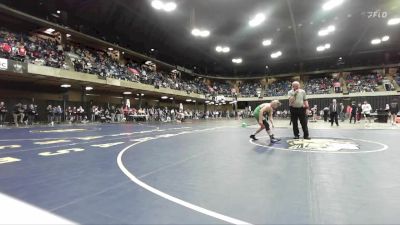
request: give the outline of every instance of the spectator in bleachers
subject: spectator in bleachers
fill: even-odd
[[[291,89],[291,82],[287,80],[283,81],[277,81],[270,84],[268,86],[265,93],[267,97],[268,96],[285,96]]]
[[[333,83],[338,81],[332,78],[324,77],[322,78],[314,78],[307,80],[309,81],[304,82],[305,89],[307,93],[314,94],[327,94],[332,93],[333,89]]]
[[[358,92],[373,92],[377,91],[378,83],[382,81],[382,77],[380,75],[374,74],[367,75],[363,76],[359,75],[353,75],[353,74],[348,76],[346,80],[347,80],[348,91],[351,93]]]
[[[261,84],[257,81],[247,81],[245,82],[240,84],[239,87],[239,93],[240,93],[242,97],[259,97],[257,91],[257,90],[261,91]]]

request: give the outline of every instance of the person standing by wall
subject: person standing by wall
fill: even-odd
[[[337,104],[336,99],[333,99],[332,102],[329,107],[330,115],[331,126],[333,126],[334,121],[338,127],[339,126],[338,119],[338,114],[340,111],[340,106]]]
[[[313,105],[315,106],[311,109],[312,115],[312,121],[316,122],[317,120],[317,114],[318,110],[317,105]]]
[[[54,125],[53,118],[54,118],[54,114],[52,105],[48,105],[46,109],[47,113],[48,124],[50,125]]]
[[[364,101],[364,104],[362,106],[362,113],[364,116],[366,122],[368,122],[368,124],[371,123],[371,114],[372,108],[370,104],[366,101]]]
[[[350,125],[353,118],[354,119],[354,123],[355,125],[356,121],[357,107],[355,103],[356,102],[352,102],[350,116]]]
[[[13,111],[13,117],[15,126],[19,127],[18,122],[18,116],[20,116],[20,122],[23,123],[24,115],[24,111],[22,107],[22,105],[23,104],[19,103],[15,105]]]
[[[323,110],[324,123],[325,122],[329,121],[328,120],[329,114],[329,108],[327,105]]]
[[[345,117],[345,108],[343,103],[340,103],[339,108],[339,117],[342,123],[343,121],[344,123]]]
[[[300,89],[300,84],[297,80],[292,83],[292,88],[293,89],[288,92],[291,117],[291,122],[293,126],[293,130],[294,136],[295,139],[299,139],[299,133],[298,122],[299,120],[302,127],[302,128],[304,136],[304,139],[310,139],[309,134],[307,122],[307,111],[309,107],[308,101],[307,99],[306,92],[302,89]]]
[[[30,104],[27,109],[27,113],[26,114],[28,119],[27,120],[27,125],[33,125],[35,116],[36,114],[36,110],[33,104]]]
[[[3,127],[4,125],[5,119],[6,121],[6,116],[7,110],[4,102],[0,102],[0,127]]]
[[[358,103],[357,110],[357,120],[359,124],[361,119],[362,113],[362,107],[361,103]]]
[[[396,121],[397,115],[399,111],[399,104],[397,99],[393,99],[389,105],[390,108],[391,122],[392,125],[396,125]]]

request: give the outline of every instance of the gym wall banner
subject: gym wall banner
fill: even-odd
[[[28,69],[27,68],[27,63],[15,61],[14,60],[10,60],[2,58],[0,58],[0,70],[5,71],[7,71],[17,73],[27,73]]]

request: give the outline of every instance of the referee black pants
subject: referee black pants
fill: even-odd
[[[338,112],[331,112],[330,115],[331,122],[331,126],[333,126],[334,121],[338,127],[339,126],[338,119]]]
[[[308,128],[307,124],[307,120],[306,109],[304,108],[298,108],[290,107],[291,119],[291,123],[292,121],[294,135],[295,137],[299,137],[300,136],[299,133],[298,122],[299,120],[304,134],[304,138],[308,138],[309,136]]]

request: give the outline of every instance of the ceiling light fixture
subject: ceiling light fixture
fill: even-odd
[[[381,41],[384,42],[389,40],[389,36],[386,35],[382,37]]]
[[[44,33],[51,34],[56,30],[52,28],[49,28],[45,30]]]
[[[328,43],[326,43],[326,44],[318,46],[316,49],[319,53],[320,52],[324,51],[328,49],[330,49],[331,45]]]
[[[164,4],[164,11],[169,12],[174,11],[177,7],[176,3],[172,2],[167,2],[169,3]]]
[[[265,39],[264,41],[263,39],[262,45],[265,46],[270,46],[272,43],[272,39]]]
[[[204,38],[209,36],[210,35],[210,31],[208,30],[201,30],[197,28],[194,28],[191,32],[192,35],[198,37],[196,36],[202,37]]]
[[[269,56],[272,58],[277,58],[281,56],[282,54],[282,52],[280,51],[278,51],[273,53]]]
[[[128,91],[122,93],[125,95],[129,95],[133,93],[129,91]]]
[[[168,99],[168,96],[162,96],[161,99]]]
[[[61,87],[64,88],[70,88],[72,86],[69,84],[62,84]]]
[[[151,2],[152,7],[158,10],[161,10],[163,8],[164,4],[164,3],[158,0],[155,0]]]
[[[373,45],[377,45],[383,43],[381,42],[385,42],[389,40],[391,38],[387,35],[386,35],[381,38],[376,38],[372,40],[371,39],[371,44]]]
[[[392,18],[388,20],[387,24],[390,26],[391,26],[395,25],[400,24],[400,18]]]
[[[371,44],[376,45],[381,43],[381,39],[373,39],[371,42]]]
[[[324,51],[325,50],[324,46],[319,46],[315,49],[318,51]]]
[[[222,53],[226,53],[230,52],[230,48],[226,46],[217,46],[216,49],[217,52]]]
[[[254,18],[249,21],[249,25],[250,27],[254,27],[259,25],[263,22],[265,21],[265,15],[261,13],[258,13]]]
[[[202,30],[204,31],[201,31],[200,36],[203,37],[208,37],[210,35],[210,31],[206,30]]]
[[[93,90],[93,87],[88,86],[84,88],[86,89],[84,90],[89,91]]]
[[[319,36],[325,36],[329,34],[330,33],[326,30],[320,30],[318,33]]]
[[[332,9],[340,5],[345,1],[343,0],[331,0],[323,4],[322,9],[323,7],[323,10],[327,11]]]
[[[152,7],[158,10],[163,10],[167,12],[169,12],[173,11],[177,8],[177,4],[174,2],[167,2],[165,3],[159,0],[153,0],[151,3]]]
[[[331,25],[318,31],[318,35],[321,36],[325,36],[335,31],[336,27],[335,29],[335,26]]]
[[[225,46],[226,47],[223,47],[222,51],[223,53],[227,53],[230,52],[230,48]]]
[[[242,58],[234,58],[233,57],[232,62],[238,64],[242,63],[243,59],[242,61]]]

